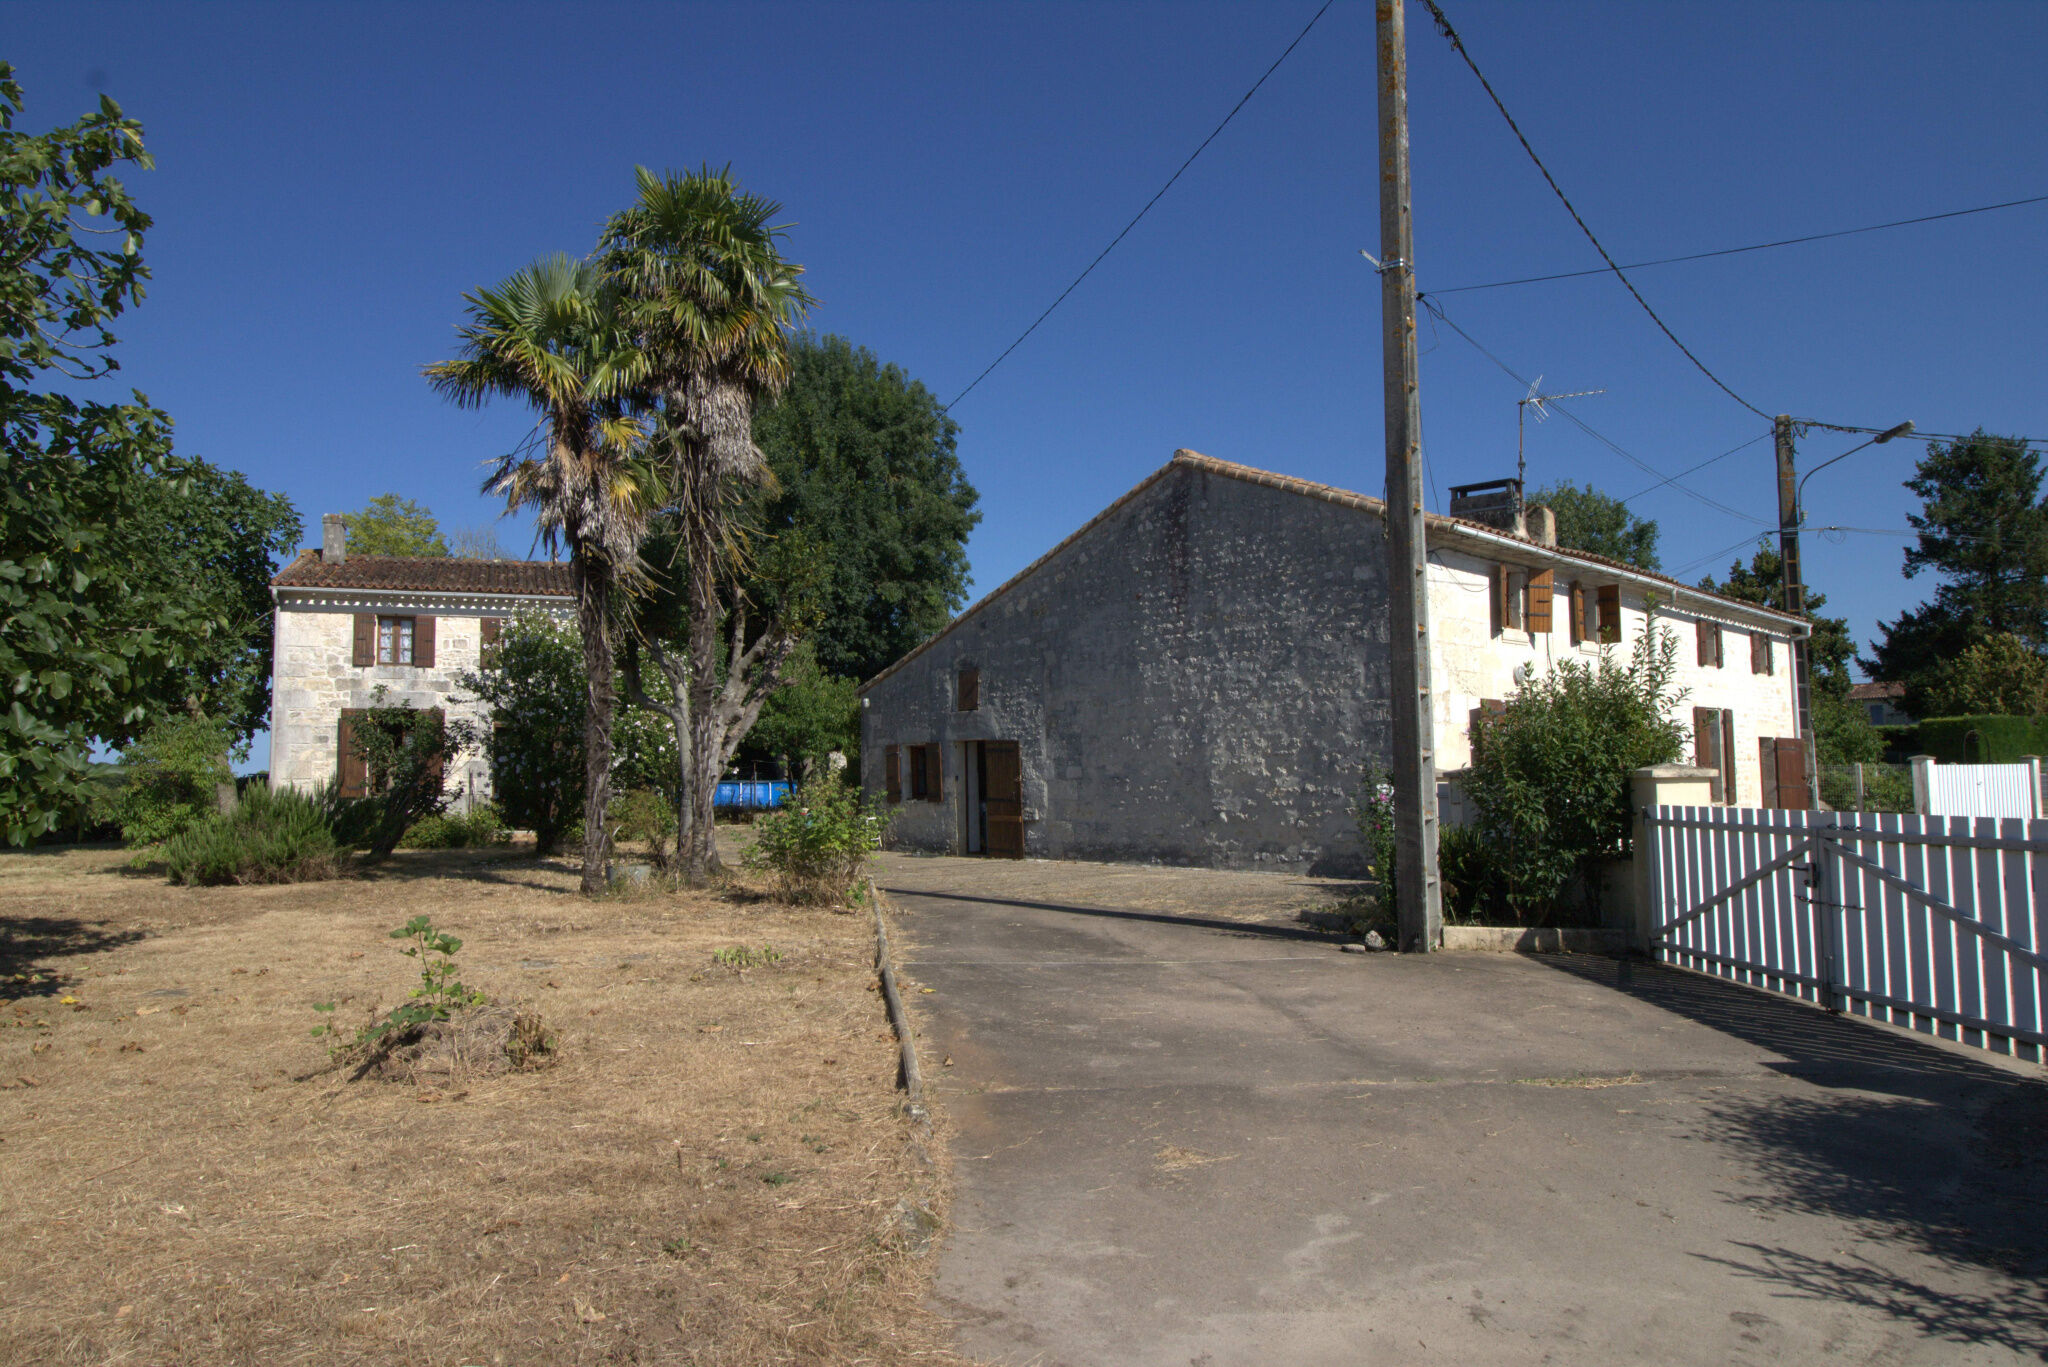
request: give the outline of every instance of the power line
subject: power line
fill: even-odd
[[[1660,487],[1667,484],[1699,502],[1727,515],[1765,527],[1774,525],[1765,520],[1740,511],[1676,482],[1679,476],[1670,476],[1620,446],[1609,438],[1593,429],[1562,403],[1552,402],[1550,406],[1584,432],[1648,474],[1660,478]],[[1431,315],[1446,325],[1509,376],[1525,386],[1531,383],[1451,319],[1433,297],[1417,296]]]
[[[1620,502],[1625,505],[1658,489],[1677,482],[1683,478],[1772,436],[1772,432],[1766,431],[1732,448],[1661,481],[1657,484],[1624,498]]]
[[[1835,424],[1812,420],[1794,420],[1798,426],[1852,434],[1880,434],[1887,429]],[[1981,437],[1990,440],[2002,441],[2024,446],[2048,448],[2048,438],[2017,436],[2005,436],[1985,431]],[[1958,441],[1972,441],[1978,439],[1978,434],[1948,434],[1916,431],[1910,435],[1915,439]]]
[[[1629,270],[1715,258],[1879,231],[2048,202],[2048,194],[1893,221],[1754,244],[1631,263],[1619,269]],[[1436,294],[1476,291],[1608,274],[1606,269],[1580,270],[1432,290]]]
[[[1756,541],[1766,539],[1757,534],[1751,534],[1721,549],[1693,561],[1678,569],[1668,572],[1671,578],[1678,579],[1696,569],[1716,561],[1722,556],[1732,553]]]
[[[947,410],[956,405],[1027,339],[1124,239],[1188,168],[1228,125],[1251,98],[1304,39],[1336,0],[1326,1],[1290,43],[1165,183],[1095,258],[1009,346],[946,405]]]
[[[1558,184],[1469,53],[1435,0],[1422,0],[1441,32],[1478,80],[1530,158],[1579,228],[1638,304],[1664,334],[1713,384],[1746,409],[1767,420],[1771,417],[1735,391],[1706,366],[1694,352],[1683,343],[1647,302],[1598,239]]]

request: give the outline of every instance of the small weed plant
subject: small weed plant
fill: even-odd
[[[736,945],[715,951],[712,957],[716,964],[736,972],[742,972],[749,968],[769,966],[779,962],[783,956],[773,945],[764,944],[757,949],[744,945]]]
[[[354,1042],[357,1047],[373,1045],[389,1036],[402,1035],[424,1026],[452,1019],[458,1011],[484,1003],[488,998],[459,981],[454,956],[463,941],[436,929],[429,918],[421,914],[390,933],[390,938],[407,941],[400,951],[420,963],[421,984],[412,990],[408,1002],[394,1009],[381,1020],[361,1028]],[[331,1033],[334,1026],[326,1024],[314,1028],[312,1033],[316,1038]],[[316,1004],[315,1011],[333,1012],[334,1003]]]
[[[864,796],[833,773],[819,773],[806,780],[782,809],[759,817],[754,824],[756,840],[743,857],[746,867],[771,873],[779,894],[792,902],[829,905],[849,899],[870,854],[880,848],[889,818],[876,800]]]

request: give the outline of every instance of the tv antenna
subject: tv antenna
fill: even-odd
[[[1517,402],[1517,483],[1525,483],[1526,471],[1524,444],[1524,419],[1528,410],[1533,407],[1536,419],[1541,424],[1549,415],[1545,405],[1554,400],[1603,394],[1604,388],[1566,393],[1545,394],[1540,392],[1543,377],[1540,373],[1530,385],[1528,394]]]

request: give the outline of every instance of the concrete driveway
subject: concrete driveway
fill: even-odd
[[[2005,1363],[2048,1359],[2048,1094],[2041,1071],[1668,969],[1583,956],[1345,955],[1292,919],[1327,890],[1287,876],[887,856],[880,880],[901,917],[907,975],[922,987],[925,1068],[952,1128],[958,1188],[938,1292],[970,1352],[1000,1364],[1082,1365],[1668,1363]]]

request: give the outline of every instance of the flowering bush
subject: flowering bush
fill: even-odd
[[[1383,908],[1390,908],[1394,885],[1397,842],[1392,774],[1374,761],[1368,761],[1355,809],[1358,823]]]
[[[806,780],[783,808],[758,818],[754,824],[755,841],[742,858],[746,867],[771,872],[780,894],[794,902],[831,903],[848,898],[870,853],[880,847],[889,815],[872,799],[866,798],[833,773],[820,773]]]

